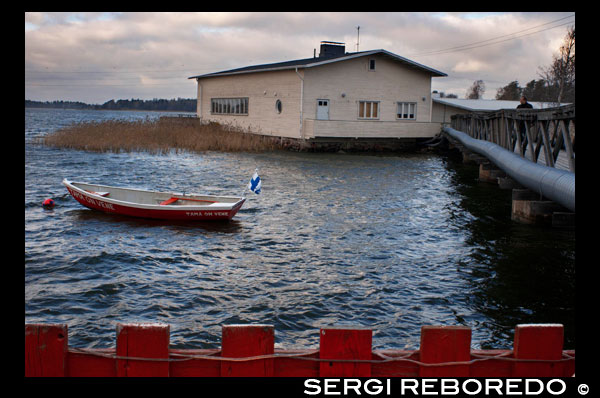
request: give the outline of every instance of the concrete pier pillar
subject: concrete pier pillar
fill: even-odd
[[[488,159],[480,155],[465,150],[462,152],[463,158],[463,163],[466,164],[480,164],[484,163],[489,162]]]
[[[489,163],[481,163],[479,169],[479,180],[485,182],[496,184],[499,184],[498,179],[506,176],[505,172],[499,169],[493,164],[488,162]]]
[[[472,154],[463,147],[461,146],[457,146],[458,148],[461,152],[462,156],[463,164],[471,164],[475,163],[472,157]]]
[[[571,220],[574,226],[574,217],[569,216],[565,208],[558,203],[540,198],[539,194],[527,189],[513,189],[512,194],[512,206],[511,219],[515,221],[527,224],[531,224],[553,226],[569,226]]]
[[[575,213],[571,212],[563,206],[540,195],[526,188],[518,182],[507,175],[504,171],[497,167],[487,158],[466,148],[462,143],[446,132],[444,136],[448,141],[448,149],[461,152],[463,163],[468,164],[479,164],[479,181],[496,184],[503,190],[512,189],[512,204],[511,219],[518,222],[529,224],[536,224],[561,228],[574,228],[575,224]]]
[[[499,188],[504,190],[515,189],[524,189],[524,187],[516,181],[512,179],[512,178],[508,176],[503,176],[505,177],[498,177],[498,182]]]
[[[575,227],[575,213],[569,212],[554,212],[552,219],[552,226],[559,228],[566,228],[570,229]]]

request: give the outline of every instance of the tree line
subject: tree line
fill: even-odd
[[[557,55],[553,54],[553,61],[548,67],[538,67],[538,75],[539,79],[534,79],[526,83],[525,87],[520,86],[518,80],[514,80],[505,86],[498,89],[495,98],[497,100],[519,100],[521,96],[525,96],[528,101],[563,103],[575,103],[575,28],[570,26]],[[480,99],[485,91],[485,84],[483,80],[476,80],[467,91],[465,99]]]
[[[120,99],[116,101],[112,99],[102,104],[88,104],[76,101],[64,101],[60,100],[43,102],[37,101],[25,100],[25,108],[48,108],[71,109],[113,110],[136,110],[159,111],[170,111],[195,112],[197,100],[180,98],[172,99],[159,99],[155,98],[151,100],[132,99]]]

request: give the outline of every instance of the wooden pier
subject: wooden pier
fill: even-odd
[[[564,170],[575,173],[575,104],[561,107],[538,110],[528,109],[506,109],[493,112],[474,112],[467,114],[452,115],[451,127],[466,134],[472,138],[491,142],[528,160],[547,167]],[[512,180],[506,173],[483,156],[470,151],[446,133],[443,135],[450,143],[450,147],[460,149],[465,163],[473,162],[479,164],[479,181],[498,184],[501,189],[513,189],[511,218],[517,222],[573,228],[575,224],[575,213]]]
[[[515,326],[513,350],[472,350],[471,345],[471,328],[463,326],[421,326],[420,350],[372,350],[373,331],[365,328],[323,328],[319,330],[319,347],[315,349],[293,350],[275,349],[275,331],[273,325],[222,325],[221,349],[175,349],[169,347],[170,325],[160,323],[127,323],[116,325],[116,348],[86,349],[70,347],[68,343],[68,328],[66,324],[25,324],[25,377],[32,377],[228,377],[232,376],[271,377],[520,377],[571,377],[575,372],[575,350],[563,350],[563,326],[559,324],[528,324]]]
[[[465,133],[474,138],[489,141],[536,163],[540,163],[548,166],[575,172],[575,104],[560,107],[537,110],[531,109],[505,109],[494,112],[474,112],[467,114],[452,115],[451,127]]]

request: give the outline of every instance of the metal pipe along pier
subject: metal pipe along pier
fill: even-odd
[[[541,165],[523,158],[491,142],[475,139],[462,132],[444,125],[443,131],[453,138],[457,140],[468,149],[488,158],[493,163],[520,184],[541,195],[560,204],[575,213],[575,174],[571,172]]]

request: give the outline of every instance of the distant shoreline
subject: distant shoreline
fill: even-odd
[[[47,107],[29,106],[25,106],[25,109],[47,109],[70,110],[79,110],[102,111],[111,111],[144,112],[154,112],[167,113],[165,112],[174,113],[196,113],[196,111],[180,110],[157,110],[135,109],[129,109],[125,108],[121,109],[84,108],[55,107]]]
[[[76,110],[114,110],[137,111],[177,112],[196,112],[196,108],[197,100],[181,98],[173,99],[161,99],[143,100],[134,98],[125,100],[121,99],[108,101],[102,104],[88,104],[77,101],[65,101],[59,100],[42,102],[42,101],[25,100],[25,108],[67,109]]]

